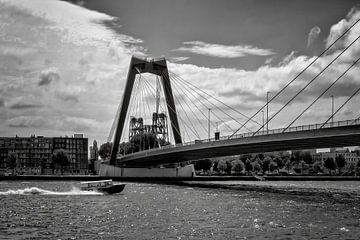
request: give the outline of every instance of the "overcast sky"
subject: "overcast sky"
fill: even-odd
[[[169,69],[200,88],[250,116],[265,102],[267,90],[274,94],[309,63],[355,21],[360,18],[360,8],[355,5],[359,1],[345,0],[315,0],[311,1],[293,0],[147,0],[103,0],[66,1],[50,0],[0,0],[0,136],[28,136],[32,134],[48,136],[61,136],[82,133],[91,140],[106,141],[118,106],[120,102],[131,55],[151,57],[167,57]],[[348,67],[355,60],[360,57],[360,47],[358,41],[343,54],[319,80],[293,102],[289,108],[271,122],[271,127],[283,127],[288,123]],[[358,65],[347,73],[341,81],[298,121],[297,125],[326,121],[331,111],[330,96],[335,94],[335,105],[340,106],[360,85],[360,72]],[[325,55],[290,89],[269,107],[271,116],[282,104],[313,77],[343,49],[360,34],[360,23]],[[357,96],[337,115],[336,120],[356,118],[360,116]],[[228,124],[237,125],[229,120]]]

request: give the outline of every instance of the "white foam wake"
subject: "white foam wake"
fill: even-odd
[[[63,192],[52,191],[36,187],[30,187],[22,189],[13,190],[9,190],[4,192],[0,192],[0,195],[102,195],[104,194],[96,191],[82,191],[78,188],[73,186],[71,191]]]

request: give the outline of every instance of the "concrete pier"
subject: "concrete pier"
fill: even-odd
[[[106,164],[100,164],[98,174],[102,177],[115,177],[134,178],[138,178],[142,177],[147,178],[190,178],[195,176],[194,164],[192,164],[182,167],[160,168],[121,168]]]

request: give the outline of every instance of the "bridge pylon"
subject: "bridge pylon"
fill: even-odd
[[[172,91],[167,65],[165,58],[155,59],[143,59],[132,56],[130,64],[127,79],[124,91],[118,120],[113,141],[112,149],[110,159],[110,164],[115,165],[116,161],[116,157],[119,147],[120,140],[122,135],[128,109],[133,87],[135,80],[136,74],[147,73],[151,73],[156,75],[161,78],[161,83],[163,87],[172,129],[174,137],[175,143],[177,144],[182,142],[177,114]]]

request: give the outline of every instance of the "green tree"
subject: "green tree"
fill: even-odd
[[[111,158],[110,157],[112,148],[112,144],[111,142],[107,142],[103,144],[100,147],[99,151],[99,155],[103,160]]]
[[[301,160],[302,160],[307,164],[311,164],[313,163],[313,159],[310,153],[311,152],[304,151],[306,152],[301,152],[300,155]]]
[[[218,167],[218,162],[216,159],[213,164],[213,171],[215,172],[219,172]]]
[[[226,161],[224,160],[219,160],[218,163],[217,167],[220,173],[221,171],[221,173],[225,172],[227,165],[226,166]]]
[[[272,160],[273,159],[269,156],[266,156],[263,160],[262,165],[262,169],[265,174],[266,171],[270,171],[270,164]]]
[[[227,160],[226,163],[226,167],[225,172],[230,175],[231,174],[232,166],[231,161]]]
[[[15,175],[15,170],[17,166],[17,155],[14,153],[10,153],[8,157],[8,159],[7,164],[10,169],[12,169],[12,175]]]
[[[355,168],[355,176],[360,176],[360,160],[358,160]]]
[[[202,159],[204,160],[199,160],[195,162],[194,166],[195,170],[202,170],[206,172],[210,170],[212,165],[212,161],[209,159]]]
[[[254,161],[256,162],[253,162],[253,171],[257,173],[261,171],[262,170],[261,166],[258,161]]]
[[[240,173],[244,170],[245,166],[244,168],[244,163],[239,159],[240,160],[235,160],[231,162],[232,166],[232,171],[234,171],[236,173]]]
[[[339,172],[340,174],[343,168],[346,164],[346,161],[343,155],[337,155],[335,158],[336,163],[339,170]]]
[[[285,163],[284,168],[285,166],[285,169],[289,172],[292,167],[291,161],[289,158]]]
[[[308,165],[303,159],[300,163],[301,173],[302,174],[303,174],[304,170],[308,169],[309,166]]]
[[[245,161],[245,170],[248,174],[249,173],[253,171],[253,167],[249,158]]]
[[[316,161],[312,166],[313,172],[317,174],[318,173],[323,172],[323,165],[321,161]]]
[[[347,168],[346,170],[346,174],[349,175],[355,175],[356,165],[354,163],[350,163]]]
[[[158,148],[160,144],[161,145],[166,144],[160,142],[157,137],[156,134],[152,133],[149,133],[145,132],[147,133],[138,134],[134,136],[130,139],[130,143],[132,144],[132,151],[135,152],[154,148]]]
[[[336,170],[336,166],[337,168],[335,160],[332,158],[328,157],[325,161],[324,163],[324,167],[328,169],[329,169],[330,175],[332,174],[332,171]]]
[[[279,156],[275,156],[273,160],[276,164],[278,166],[276,167],[280,169],[284,167],[284,163],[285,163],[283,159],[281,159],[283,158]]]
[[[277,163],[273,161],[271,161],[269,165],[269,168],[271,172],[272,172],[278,168]]]
[[[69,159],[67,154],[64,149],[55,149],[53,153],[52,159],[54,163],[55,164],[59,166],[60,166],[61,172],[62,176],[63,174],[64,167],[69,165]]]

